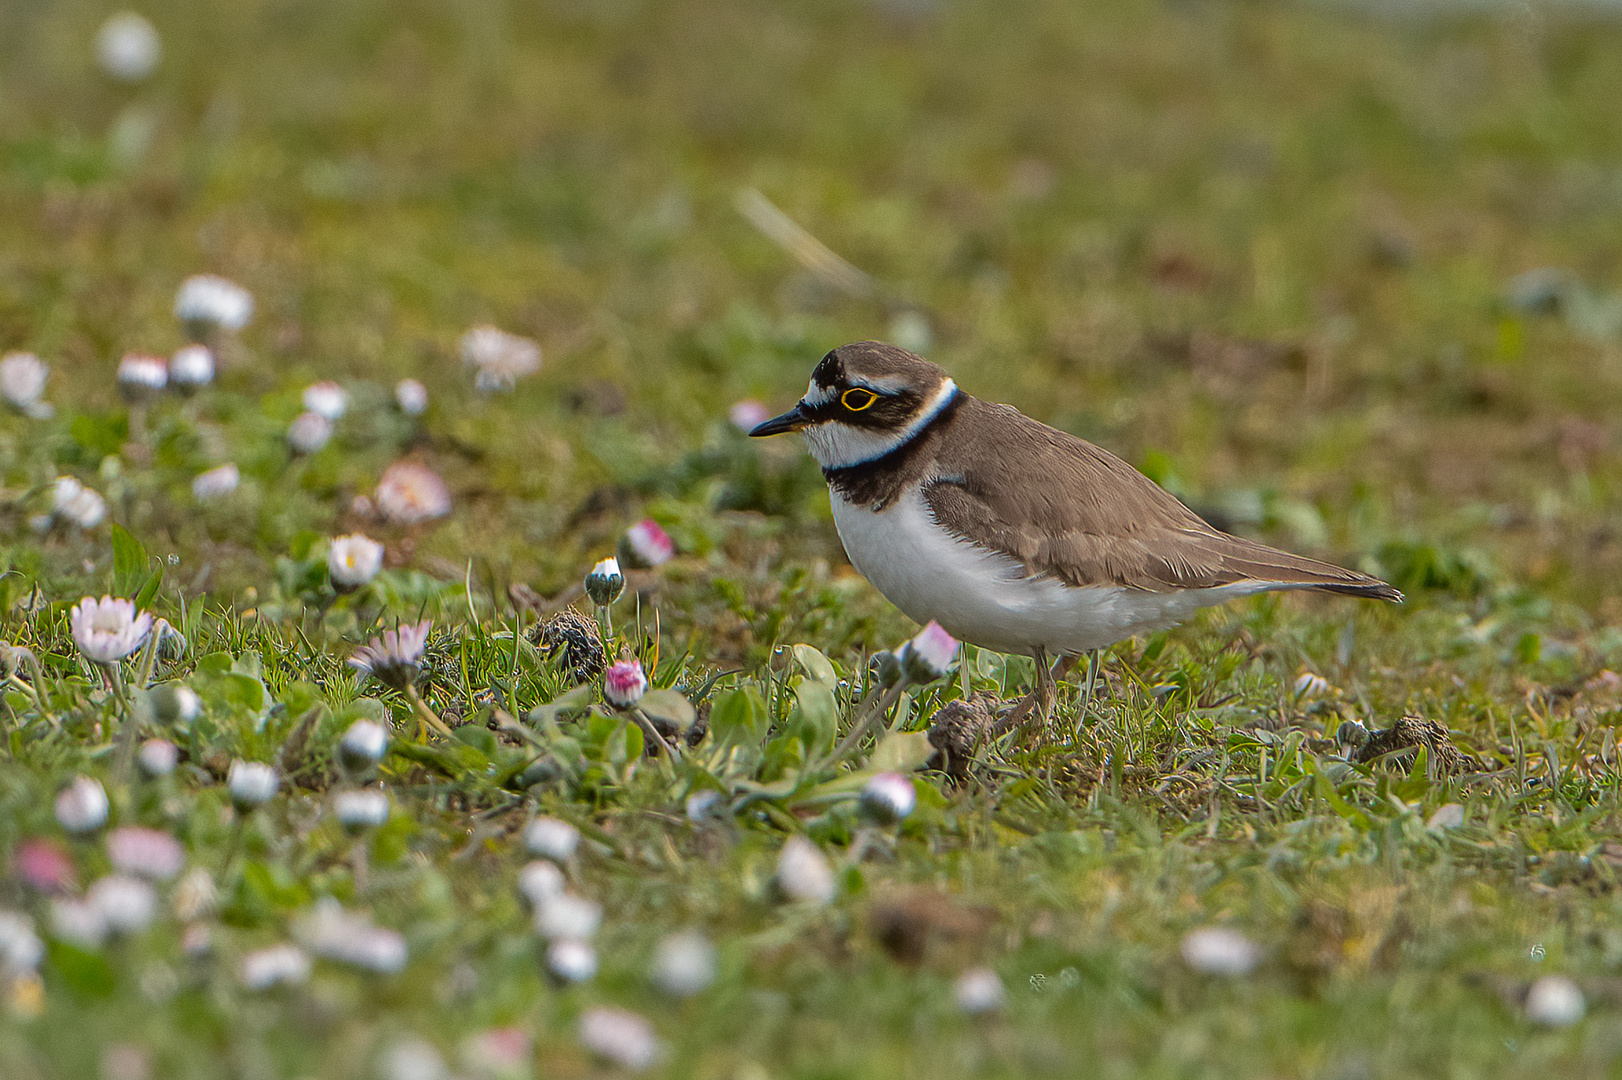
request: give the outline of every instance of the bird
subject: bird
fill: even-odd
[[[1033,709],[1047,721],[1057,685],[1078,659],[1127,638],[1174,626],[1204,607],[1269,591],[1312,590],[1401,603],[1402,593],[1383,580],[1220,531],[1122,459],[1097,445],[961,390],[943,368],[905,349],[877,341],[858,341],[832,350],[814,367],[806,393],[793,408],[750,429],[752,438],[800,432],[828,484],[834,522],[851,564],[887,599],[917,623],[936,622],[956,638],[999,653],[1029,655],[1037,662],[1037,683],[1008,720],[1024,723]]]

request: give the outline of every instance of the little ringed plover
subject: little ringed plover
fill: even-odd
[[[1307,589],[1400,602],[1403,594],[1376,578],[1220,532],[1123,460],[1100,447],[1027,417],[1010,406],[982,401],[960,390],[939,366],[898,347],[868,340],[831,350],[813,370],[808,391],[793,409],[752,429],[752,437],[801,431],[829,484],[834,520],[851,563],[889,600],[918,623],[935,620],[955,637],[995,651],[1032,655],[1038,662],[1038,685],[1018,711],[1021,718],[1034,704],[1046,717],[1055,680],[1080,656],[1138,634],[1170,627],[1204,607],[1263,592]]]

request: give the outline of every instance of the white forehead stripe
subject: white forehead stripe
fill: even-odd
[[[824,469],[851,467],[872,461],[882,457],[910,441],[946,407],[957,393],[954,381],[947,377],[930,399],[906,425],[895,431],[883,432],[858,427],[835,420],[814,425],[803,430],[810,452]]]
[[[822,388],[814,380],[809,383],[808,389],[803,399],[805,403],[813,407],[829,403],[836,397],[833,388]]]

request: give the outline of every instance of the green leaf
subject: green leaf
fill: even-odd
[[[718,745],[757,745],[769,729],[769,712],[758,692],[750,686],[734,691],[720,698],[713,708],[710,719],[712,736]]]
[[[583,710],[589,706],[593,697],[594,689],[591,684],[581,684],[549,703],[532,708],[526,715],[525,720],[533,727],[552,727],[563,713]]]
[[[113,522],[111,526],[111,537],[113,552],[113,591],[117,596],[134,598],[148,577],[149,557],[146,550],[139,540],[123,526]]]
[[[837,731],[836,706],[833,685],[808,678],[796,690],[796,704],[788,719],[788,730],[798,737],[807,750],[832,745]]]
[[[201,673],[214,673],[221,674],[230,672],[234,658],[230,652],[221,651],[205,655],[198,660],[197,671]]]
[[[48,970],[53,973],[79,998],[104,998],[112,995],[116,987],[116,975],[110,963],[103,955],[80,948],[64,941],[52,940],[48,945]]]
[[[238,706],[255,715],[259,714],[264,708],[267,696],[265,686],[259,679],[236,672],[228,672],[219,677],[222,699],[227,703]]]
[[[666,689],[649,690],[636,705],[649,718],[662,721],[683,732],[689,729],[696,720],[696,712],[691,702],[679,692]]]
[[[149,574],[145,581],[137,591],[134,600],[137,608],[142,610],[149,609],[161,587],[164,579],[164,572],[161,566]]]
[[[457,740],[478,751],[487,759],[494,759],[499,751],[500,744],[494,732],[478,724],[467,724],[453,729],[453,735]]]
[[[838,678],[832,663],[822,652],[807,644],[794,644],[792,651],[794,661],[802,668],[810,679],[832,686],[838,685]]]
[[[911,772],[920,768],[933,756],[935,749],[928,739],[927,732],[899,732],[886,735],[877,746],[870,761],[870,767],[879,771]]]

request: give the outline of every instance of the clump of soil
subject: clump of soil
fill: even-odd
[[[980,743],[996,730],[997,722],[994,711],[999,703],[993,694],[981,690],[966,700],[960,699],[949,702],[937,711],[927,738],[936,751],[926,764],[927,768],[943,771],[959,784],[967,779],[969,766]]]
[[[533,641],[551,657],[562,651],[565,664],[577,683],[589,682],[602,674],[607,663],[600,634],[596,622],[588,616],[572,607],[565,607],[532,630]]]
[[[1411,765],[1419,747],[1426,748],[1429,758],[1442,774],[1456,774],[1482,771],[1482,766],[1475,758],[1460,751],[1453,744],[1446,728],[1436,721],[1416,716],[1404,716],[1395,721],[1389,729],[1370,732],[1359,722],[1354,720],[1341,724],[1337,736],[1340,743],[1348,748],[1348,758],[1354,762],[1363,763],[1384,759],[1398,765]]]

